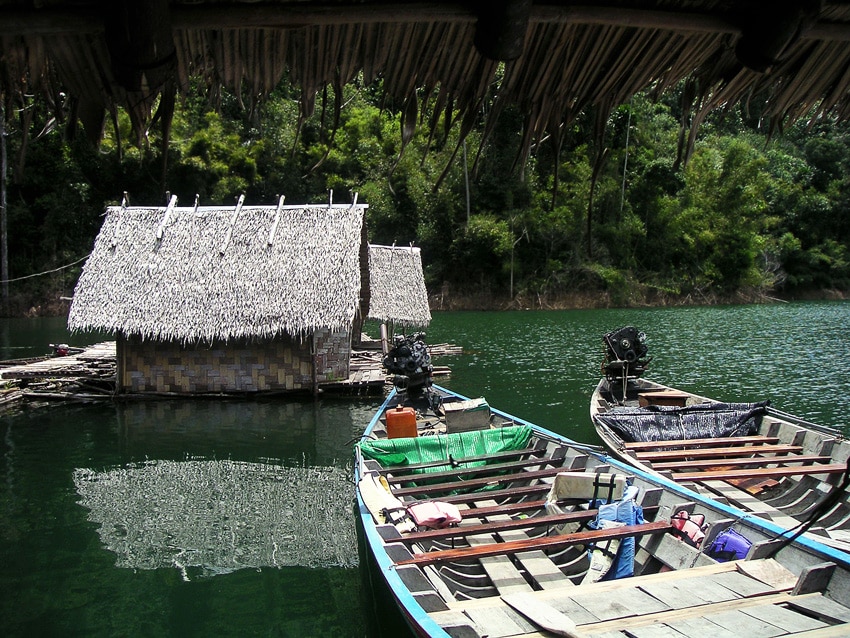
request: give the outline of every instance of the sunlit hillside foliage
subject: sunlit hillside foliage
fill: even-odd
[[[606,304],[693,302],[850,291],[850,127],[840,122],[799,123],[770,137],[759,128],[758,114],[740,107],[707,119],[686,162],[680,155],[681,114],[675,92],[656,102],[641,94],[609,116],[604,140],[591,135],[596,114],[586,113],[566,131],[559,151],[552,139],[538,140],[528,158],[517,157],[524,114],[507,111],[482,144],[483,127],[474,127],[462,145],[458,144],[460,123],[448,122],[440,136],[428,138],[428,126],[402,131],[403,118],[393,104],[381,103],[376,89],[350,85],[337,97],[330,88],[316,96],[314,113],[302,118],[298,95],[285,83],[253,113],[234,95],[205,96],[194,90],[183,96],[175,118],[164,163],[161,133],[155,126],[144,140],[132,140],[129,119],[120,112],[96,148],[83,132],[38,117],[12,118],[8,125],[10,278],[15,279],[72,263],[88,254],[106,205],[119,203],[126,190],[132,204],[166,203],[166,193],[177,194],[180,204],[229,204],[244,192],[247,203],[273,203],[283,194],[289,203],[326,201],[349,202],[355,194],[367,204],[370,241],[421,246],[429,291],[444,304],[462,299],[491,307],[551,307],[576,296]],[[13,312],[39,305],[47,311],[59,297],[71,295],[81,264],[51,274],[12,282]],[[25,154],[21,154],[21,123],[32,122]],[[420,122],[447,116],[447,112],[415,113]]]

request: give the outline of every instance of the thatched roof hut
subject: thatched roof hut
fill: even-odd
[[[104,222],[76,287],[68,321],[70,330],[101,330],[153,340],[189,342],[272,337],[282,334],[302,337],[320,328],[335,330],[350,328],[357,308],[360,286],[359,251],[364,205],[193,207],[109,207]]]
[[[431,319],[427,292],[424,281],[420,249],[412,246],[404,247],[369,245],[370,300],[368,318],[405,327],[427,327]]]
[[[521,0],[378,3],[359,0],[269,0],[259,3],[236,0],[157,0],[150,2],[102,2],[98,0],[53,0],[43,3],[0,0],[0,93],[14,105],[27,106],[33,94],[66,117],[82,120],[92,138],[100,134],[106,116],[119,104],[129,110],[135,130],[142,138],[157,103],[167,132],[177,91],[193,77],[203,78],[213,90],[221,86],[255,101],[270,93],[285,74],[301,86],[302,113],[310,114],[318,91],[330,84],[339,86],[359,77],[367,84],[380,79],[385,93],[404,103],[405,130],[416,124],[419,101],[437,95],[438,111],[458,110],[463,132],[469,130],[487,100],[490,123],[508,105],[518,105],[526,116],[526,147],[546,132],[555,136],[581,111],[592,107],[604,123],[605,115],[640,89],[662,90],[686,78],[683,125],[697,124],[707,112],[747,98],[758,101],[762,115],[777,125],[814,112],[850,116],[850,5],[840,0],[735,0],[615,0],[587,3]]]
[[[110,207],[75,290],[68,321],[71,331],[100,330],[117,333],[118,388],[121,393],[187,394],[306,390],[316,391],[321,384],[349,378],[352,332],[361,292],[361,247],[365,205],[243,206],[241,201],[234,207],[178,207],[174,197],[167,207]]]

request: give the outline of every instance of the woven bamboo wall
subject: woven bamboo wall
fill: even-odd
[[[255,342],[216,342],[212,344],[182,344],[175,342],[145,341],[132,337],[119,340],[119,391],[125,393],[162,393],[189,394],[233,392],[295,391],[312,389],[314,381],[311,341],[309,337],[303,341],[286,337]],[[347,378],[350,355],[350,333],[319,331],[314,334],[316,370],[315,381],[319,383]]]

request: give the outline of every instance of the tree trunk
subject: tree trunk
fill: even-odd
[[[8,315],[9,299],[9,291],[8,282],[9,278],[8,263],[7,207],[7,158],[6,135],[6,121],[5,104],[0,100],[0,280],[2,280],[2,305],[4,310]]]

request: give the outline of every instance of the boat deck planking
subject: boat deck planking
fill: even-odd
[[[535,591],[529,595],[543,608],[547,607],[570,618],[580,636],[706,636],[692,632],[709,630],[712,636],[743,635],[742,629],[747,628],[746,634],[775,636],[819,630],[839,632],[832,635],[846,635],[847,626],[834,627],[833,622],[850,623],[850,610],[815,591],[794,595],[795,587],[806,575],[796,578],[770,558],[753,561],[735,561],[649,575],[638,578],[601,582],[567,589]],[[501,597],[488,599],[449,602],[447,610],[432,615],[439,622],[460,613],[473,620],[480,634],[495,638],[501,636],[522,636],[527,638],[544,635]],[[526,630],[516,634],[516,627]]]

